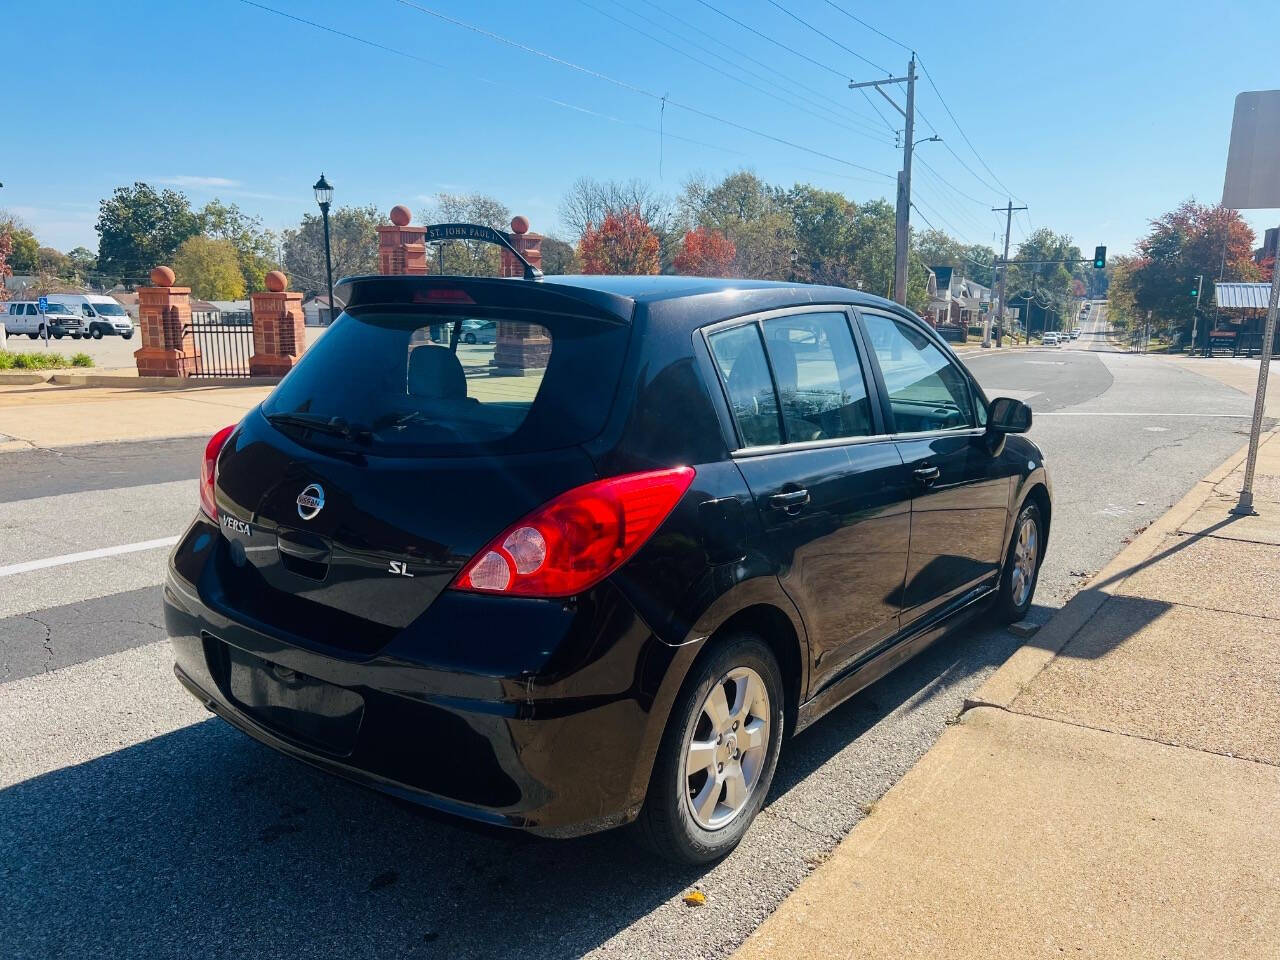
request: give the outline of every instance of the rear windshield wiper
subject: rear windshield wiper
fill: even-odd
[[[371,433],[368,428],[352,425],[342,417],[323,417],[311,414],[301,413],[278,412],[265,415],[267,420],[274,425],[291,426],[348,439],[367,440]]]

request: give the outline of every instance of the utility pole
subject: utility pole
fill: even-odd
[[[916,75],[916,57],[912,51],[906,76],[858,83],[850,82],[849,89],[873,87],[904,117],[905,125],[903,148],[903,166],[898,175],[897,202],[895,224],[895,263],[893,300],[905,306],[907,298],[907,274],[908,268],[912,162],[915,109],[914,94]],[[883,90],[884,85],[906,83],[905,109]]]
[[[1195,300],[1195,304],[1193,314],[1193,322],[1190,347],[1188,351],[1188,356],[1194,356],[1198,332],[1198,323],[1200,311],[1201,297],[1203,281],[1203,275],[1198,275],[1194,284],[1193,295]]]
[[[1009,250],[1012,212],[1026,210],[1027,206],[1014,207],[1010,198],[1005,208],[993,208],[993,212],[1006,211],[1006,226],[998,287],[999,313],[998,320],[1003,330],[1003,325],[1005,306],[1005,291]],[[983,348],[989,348],[991,341],[991,326],[990,313],[984,328]]]

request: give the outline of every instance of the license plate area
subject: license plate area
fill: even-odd
[[[364,700],[358,693],[272,663],[240,649],[227,645],[227,692],[238,707],[264,727],[302,744],[336,756],[347,756],[354,750],[364,710]]]

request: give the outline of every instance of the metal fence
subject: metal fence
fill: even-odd
[[[253,349],[251,313],[245,311],[232,313],[192,313],[192,322],[183,328],[183,340],[190,336],[195,351],[194,355],[187,358],[188,375],[194,377],[221,377],[234,378],[250,376],[249,360]]]

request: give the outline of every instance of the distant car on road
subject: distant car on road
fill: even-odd
[[[430,275],[360,277],[342,284],[346,311],[261,405],[210,439],[203,456],[198,511],[169,558],[163,603],[180,683],[210,710],[270,747],[328,771],[450,814],[562,838],[636,822],[639,838],[676,862],[708,863],[732,851],[765,801],[786,733],[802,729],[981,610],[1006,623],[1027,615],[1050,531],[1051,490],[1041,451],[1025,437],[1032,411],[1015,398],[990,399],[931,326],[896,303],[845,288],[693,277],[565,276],[528,280]],[[458,332],[434,341],[431,328],[459,329],[476,315],[517,324],[526,377],[467,377]]]
[[[1070,339],[1075,340],[1079,338],[1081,334],[1081,329],[1078,327],[1074,327],[1070,332]]]
[[[1051,346],[1056,347],[1060,346],[1060,335],[1055,332],[1048,332],[1043,334],[1042,343],[1045,346]]]
[[[462,341],[468,345],[481,344],[491,344],[496,343],[497,335],[497,322],[492,320],[473,319],[462,322]]]

